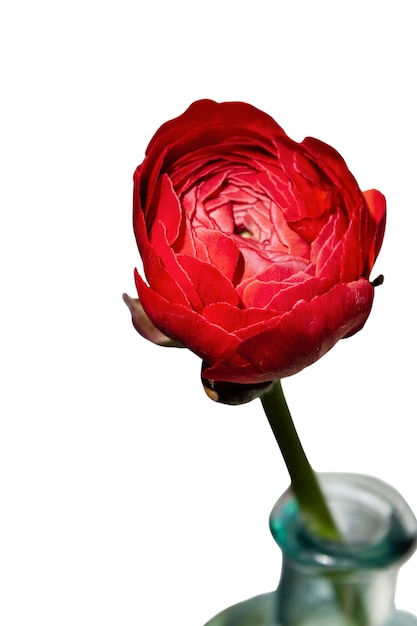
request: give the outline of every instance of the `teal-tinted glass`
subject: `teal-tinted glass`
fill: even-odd
[[[325,474],[320,476],[322,487],[344,538],[343,542],[324,541],[310,534],[304,526],[290,489],[280,498],[272,511],[270,521],[271,531],[283,554],[281,577],[277,591],[253,598],[228,609],[211,620],[206,626],[417,626],[417,618],[396,609],[394,602],[397,574],[400,567],[415,549],[417,537],[417,520],[399,493],[378,479],[354,474]]]

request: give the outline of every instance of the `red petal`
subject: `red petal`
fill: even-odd
[[[204,306],[212,303],[221,302],[226,302],[236,306],[239,302],[239,298],[234,287],[228,278],[220,273],[218,269],[211,265],[203,262],[198,259],[186,256],[178,255],[178,260],[181,266],[185,271]]]
[[[247,308],[271,308],[275,309],[277,308],[269,303],[284,289],[288,288],[294,280],[298,283],[297,275],[302,274],[303,277],[307,278],[303,270],[306,270],[306,264],[296,259],[283,255],[283,263],[274,263],[255,277],[249,281],[246,280],[242,290],[242,284],[238,290],[241,295],[242,301]]]
[[[153,258],[149,258],[148,261],[146,274],[150,284],[152,284],[154,290],[161,294],[163,298],[169,301],[172,301],[184,306],[189,306],[189,301],[180,287],[173,279],[172,275],[161,265],[158,259]],[[135,283],[139,293],[138,284],[145,284],[142,278],[135,269]]]
[[[285,132],[279,126],[272,117],[253,106],[242,102],[226,102],[218,103],[208,99],[204,99],[192,103],[184,113],[162,125],[151,140],[147,149],[147,155],[151,150],[159,148],[160,144],[166,145],[183,136],[193,128],[201,129],[211,128],[216,125],[228,125],[242,128],[246,130],[270,136],[286,136]]]
[[[364,192],[363,192],[366,202],[375,224],[375,233],[372,233],[372,243],[365,269],[365,275],[369,276],[371,270],[379,253],[382,243],[384,235],[386,223],[386,199],[378,190],[369,190]]]
[[[362,209],[359,207],[356,213],[352,215],[349,223],[342,211],[336,212],[331,216],[318,237],[313,243],[311,249],[311,261],[316,264],[316,275],[336,283],[341,282],[347,283],[359,279],[362,275],[363,266],[361,240],[361,233],[363,236],[363,225],[361,221]]]
[[[159,292],[164,297],[166,297],[166,291],[162,291],[160,286],[159,275],[162,271],[162,266],[173,284],[176,284],[186,297],[190,306],[195,310],[201,310],[204,306],[189,276],[182,266],[179,264],[178,257],[168,244],[165,233],[165,226],[159,219],[154,225],[152,229],[152,236],[153,252],[158,258],[158,264],[155,263],[153,267],[154,271],[153,275],[150,274],[149,261],[147,255],[142,255],[146,275],[150,284],[154,290]],[[168,297],[169,301],[179,301],[174,298]]]
[[[146,312],[154,325],[170,338],[184,345],[208,362],[213,362],[221,358],[228,360],[236,357],[238,361],[244,361],[236,355],[238,340],[219,326],[211,324],[202,316],[186,307],[168,302],[157,293],[150,289],[143,281],[139,281],[137,285],[140,300]]]
[[[310,302],[304,301],[297,303],[292,310],[283,316],[275,328],[270,328],[244,341],[239,347],[238,353],[247,359],[263,374],[258,380],[268,380],[290,376],[316,361],[335,345],[339,339],[357,332],[364,324],[371,310],[374,289],[366,279],[351,283],[337,285],[327,293],[314,298]]]
[[[268,309],[272,309],[276,311],[284,312],[289,311],[295,306],[298,301],[303,300],[310,301],[315,297],[325,293],[329,286],[329,282],[322,279],[311,276],[301,272],[298,276],[300,279],[298,283],[294,275],[294,279],[282,285],[279,290],[270,301],[268,305]]]
[[[276,316],[275,312],[261,309],[242,309],[226,303],[216,303],[207,306],[203,311],[203,315],[208,322],[222,327],[228,332],[238,335],[240,330],[252,327],[257,324],[264,324],[272,317]]]
[[[288,313],[283,315],[274,326],[251,336],[240,344],[237,353],[248,362],[244,367],[240,367],[236,359],[228,361],[221,359],[205,371],[205,377],[214,380],[226,380],[231,382],[252,383],[265,382],[295,374],[316,361],[335,345],[339,339],[357,332],[365,322],[371,309],[374,291],[372,285],[365,279],[353,283],[337,285],[331,291],[308,302],[300,302]]]
[[[195,239],[204,244],[207,253],[208,259],[223,275],[233,282],[236,272],[240,255],[239,249],[233,239],[229,236],[218,230],[214,230],[203,228],[197,228],[194,232]]]
[[[167,243],[171,246],[175,241],[179,235],[182,219],[182,209],[178,198],[173,188],[172,183],[168,176],[164,173],[158,181],[157,190],[151,203],[155,206],[155,217],[164,224]],[[152,227],[148,220],[147,224],[148,230]]]
[[[134,231],[137,243],[141,256],[143,256],[143,251],[148,240],[148,235],[144,212],[141,204],[140,193],[140,184],[141,176],[140,178],[141,166],[139,166],[134,175],[133,204],[133,221]]]
[[[317,139],[306,137],[300,145],[303,146],[312,157],[313,161],[317,164],[335,185],[341,189],[348,212],[351,207],[356,207],[361,205],[362,195],[356,180],[349,170],[342,156],[333,148],[327,144]]]

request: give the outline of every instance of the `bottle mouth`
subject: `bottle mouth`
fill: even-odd
[[[287,490],[273,508],[270,519],[271,532],[285,556],[303,564],[337,567],[342,569],[360,567],[364,568],[385,567],[392,563],[405,561],[415,548],[417,537],[417,521],[413,513],[401,495],[389,485],[375,478],[358,474],[329,474],[317,475],[322,489],[343,539],[339,541],[331,541],[323,539],[312,532],[305,526],[291,489]]]
[[[340,481],[340,475],[329,475],[321,477],[320,481],[334,519],[343,539],[341,543],[347,547],[357,549],[374,546],[386,537],[389,533],[393,510],[392,502],[385,497],[381,497],[374,480],[369,483],[368,477],[346,476]]]

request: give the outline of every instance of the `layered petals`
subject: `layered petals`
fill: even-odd
[[[263,325],[258,324],[250,329],[247,338],[242,337],[237,353],[236,366],[240,361],[241,357],[253,367],[244,372],[237,367],[233,373],[228,373],[228,380],[241,383],[259,383],[289,376],[314,363],[331,349],[339,339],[358,331],[362,328],[371,310],[374,290],[369,281],[362,279],[354,283],[337,285],[330,291],[309,301],[305,300],[299,301],[291,310]],[[214,380],[225,380],[226,370],[230,369],[229,362],[219,361],[203,372],[206,378]]]
[[[144,337],[161,345],[184,345],[203,359],[203,378],[208,383],[233,383],[260,386],[276,379],[292,375],[318,360],[342,338],[353,334],[362,328],[372,308],[374,289],[369,277],[382,244],[386,215],[385,197],[376,190],[362,192],[340,154],[323,142],[308,137],[301,143],[293,142],[270,116],[248,104],[236,102],[220,103],[204,100],[193,103],[181,116],[162,125],[149,144],[144,162],[137,168],[134,177],[134,231],[143,263],[144,279],[136,272],[136,283],[139,299],[126,298],[135,327]]]

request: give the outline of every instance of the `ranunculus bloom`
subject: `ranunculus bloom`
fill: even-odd
[[[137,330],[147,338],[161,344],[185,345],[204,360],[204,379],[256,385],[294,374],[319,359],[341,339],[361,329],[370,313],[374,292],[369,276],[382,242],[385,223],[385,198],[376,190],[362,192],[341,156],[331,147],[313,138],[307,138],[300,143],[292,141],[270,116],[247,104],[238,102],[217,103],[207,99],[193,103],[180,117],[164,124],[149,143],[145,159],[134,175],[134,228],[147,282],[136,272],[137,300],[127,298]]]

